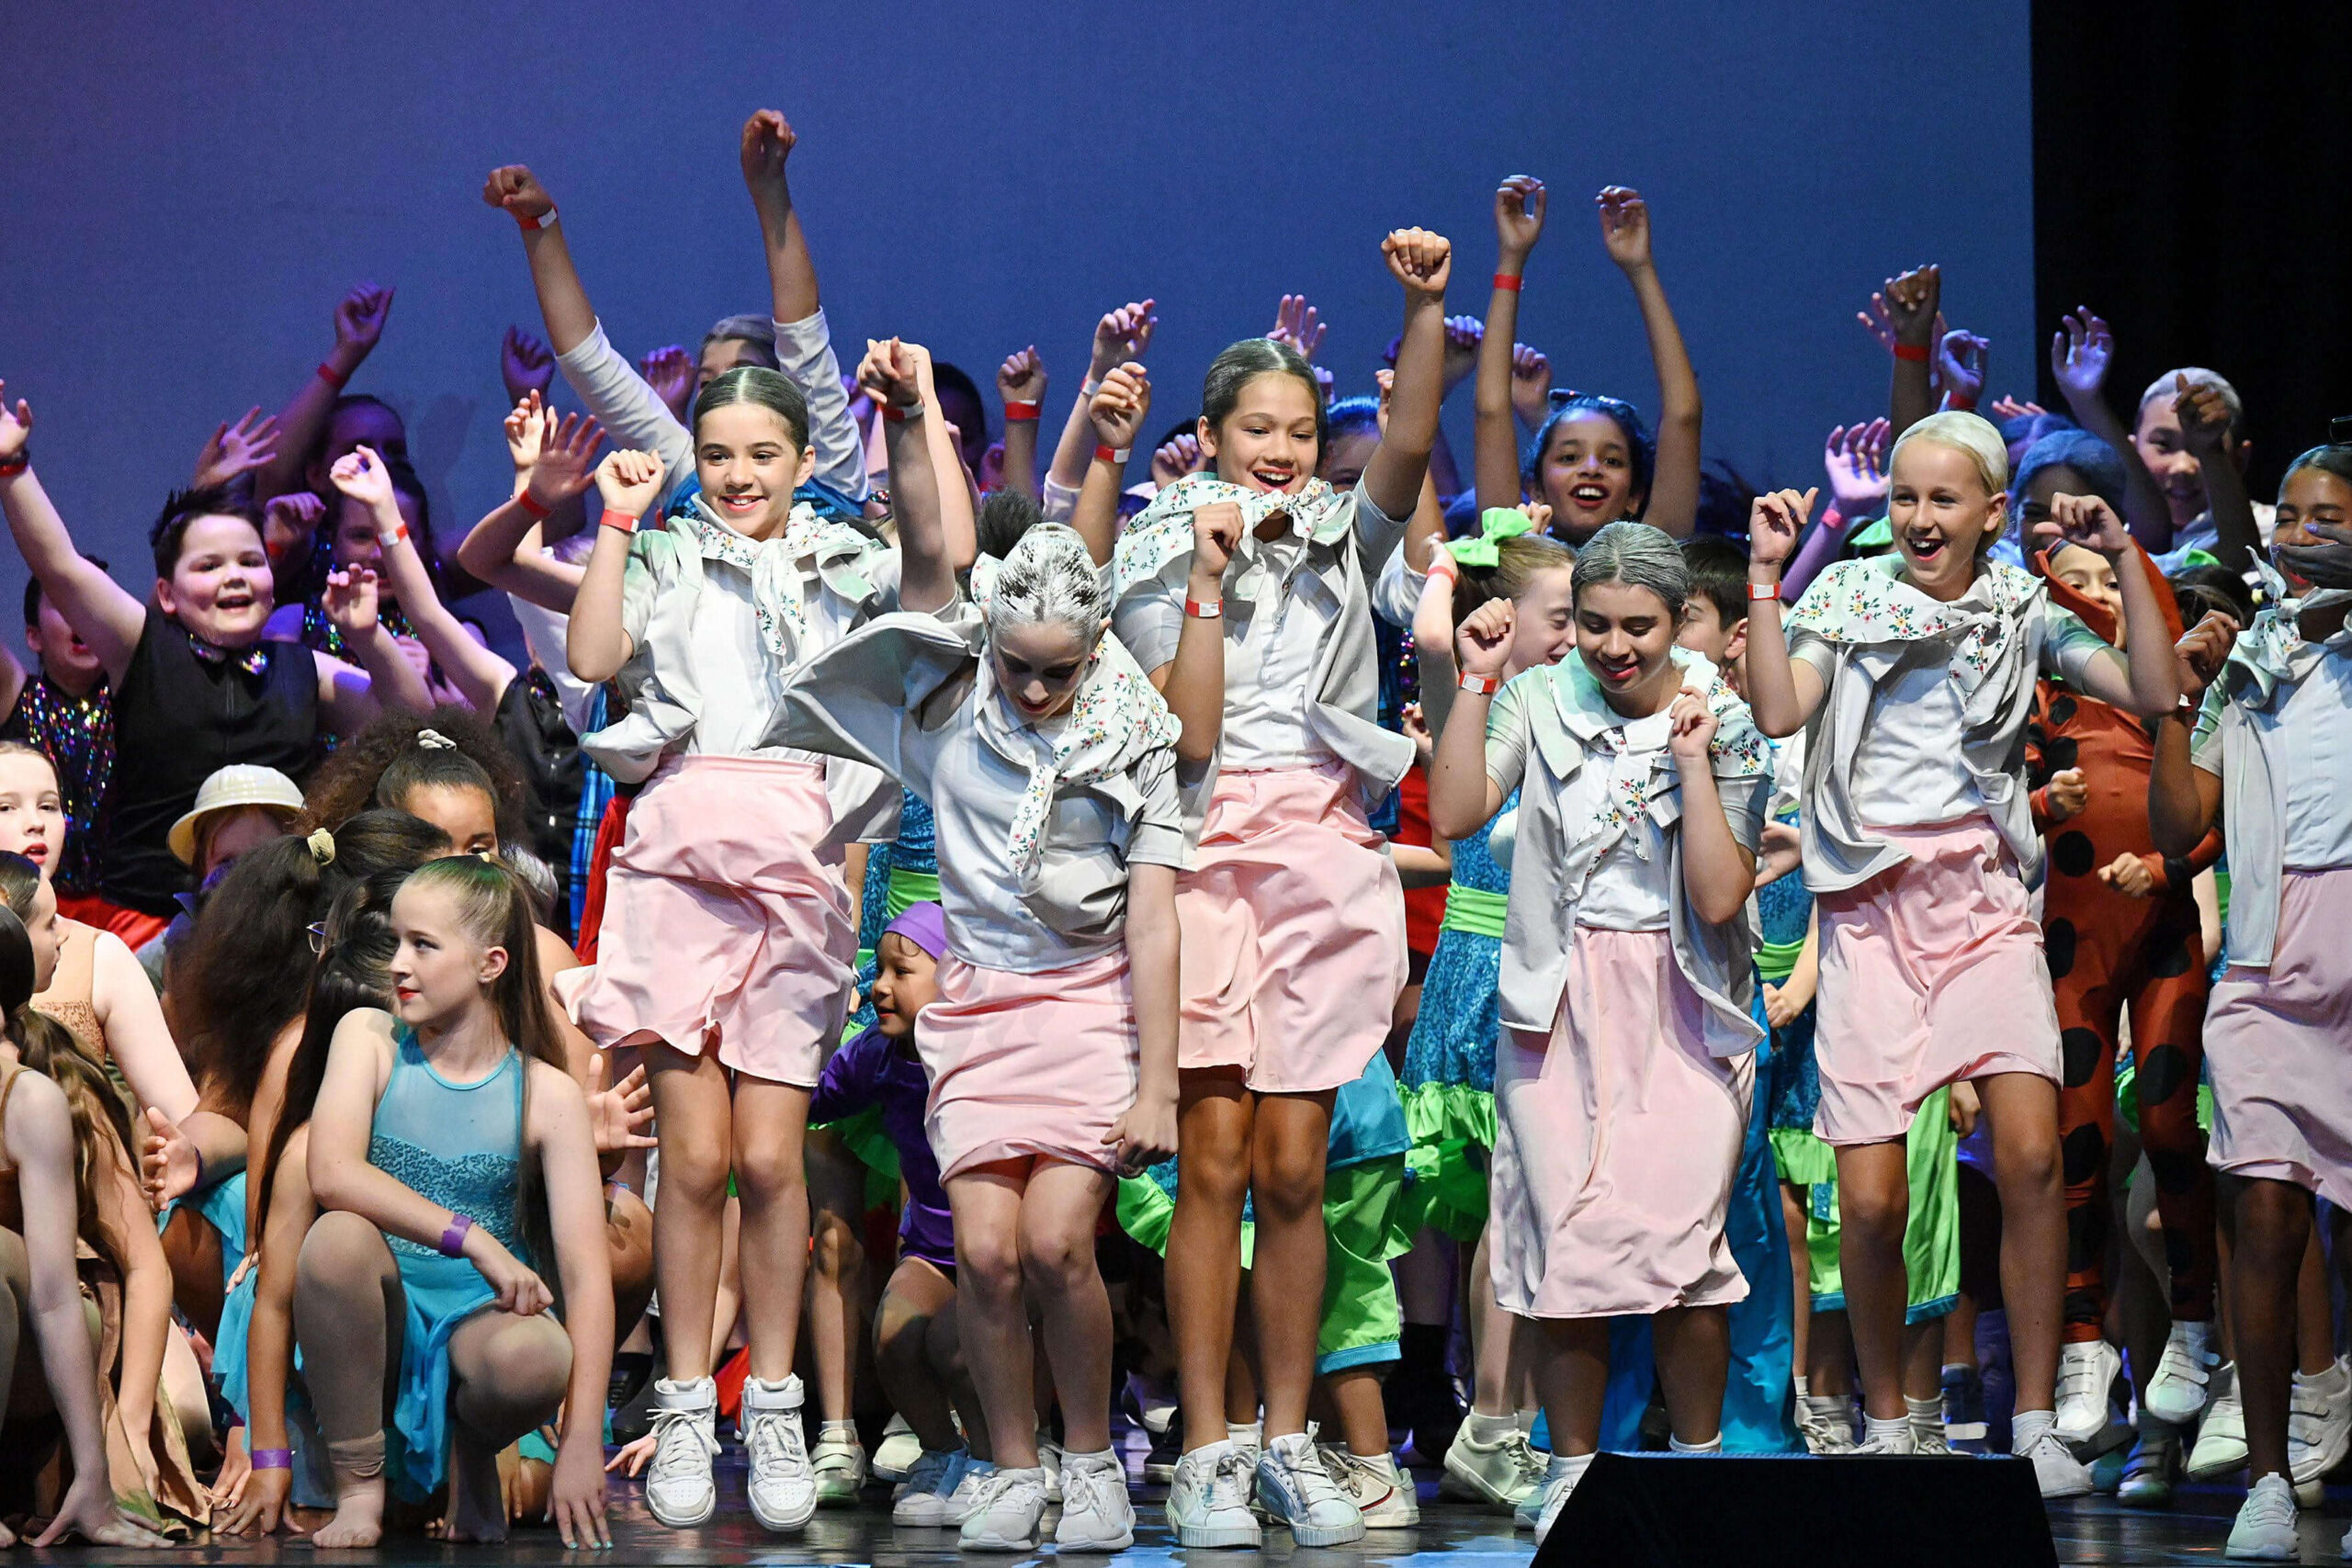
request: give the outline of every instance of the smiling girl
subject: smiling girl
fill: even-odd
[[[1540,1545],[1596,1450],[1609,1363],[1609,1318],[1650,1314],[1676,1451],[1716,1451],[1730,1345],[1724,1308],[1747,1293],[1724,1235],[1731,1185],[1741,1154],[1759,1030],[1748,1016],[1754,984],[1745,920],[1770,779],[1767,750],[1738,699],[1706,660],[1674,645],[1690,588],[1689,570],[1673,540],[1649,525],[1621,523],[1594,535],[1574,566],[1576,659],[1524,671],[1494,695],[1513,654],[1515,609],[1500,599],[1473,612],[1456,634],[1460,694],[1439,744],[1431,793],[1432,825],[1452,838],[1476,832],[1517,791],[1521,802],[1500,974],[1491,1245],[1494,1288],[1502,1310],[1537,1321],[1535,1381],[1552,1433],[1553,1459],[1533,1513]]]
[[[769,739],[781,689],[791,672],[899,599],[899,554],[793,500],[812,469],[808,408],[796,386],[776,371],[742,367],[712,379],[693,408],[697,496],[658,527],[637,528],[664,483],[661,458],[633,450],[609,455],[596,473],[605,509],[568,626],[570,665],[583,682],[619,681],[628,716],[582,739],[582,750],[624,784],[642,784],[610,868],[596,965],[560,977],[575,1020],[601,1047],[643,1045],[659,1121],[662,1183],[654,1232],[668,1374],[657,1386],[648,1506],[673,1529],[705,1523],[716,1507],[713,1324],[729,1175],[740,1195],[750,1365],[742,1417],[753,1513],[768,1529],[799,1529],[814,1513],[818,1493],[801,1427],[802,1387],[793,1370],[810,1223],[802,1155],[808,1094],[843,1023],[854,953],[854,909],[843,881],[847,843],[888,835],[899,795],[867,768],[786,749]],[[970,512],[958,492],[934,511],[944,539],[913,540],[921,520],[901,521],[901,538],[943,573],[971,559]],[[926,360],[914,368],[924,419],[935,412]]]
[[[1179,1192],[1169,1241],[1170,1315],[1179,1351],[1184,1444],[1167,1509],[1184,1547],[1252,1546],[1261,1538],[1247,1504],[1251,1465],[1227,1434],[1225,1393],[1240,1272],[1240,1220],[1245,1195],[1255,1197],[1255,1266],[1286,1288],[1250,1292],[1263,1378],[1265,1450],[1254,1471],[1258,1494],[1301,1546],[1338,1544],[1362,1536],[1362,1516],[1329,1478],[1305,1430],[1326,1263],[1323,1181],[1333,1093],[1358,1077],[1387,1034],[1407,967],[1399,876],[1365,816],[1411,765],[1412,742],[1375,724],[1379,673],[1367,588],[1399,545],[1419,496],[1439,420],[1450,243],[1421,229],[1387,235],[1382,254],[1407,299],[1387,430],[1352,491],[1339,493],[1315,477],[1325,443],[1325,401],[1312,367],[1294,348],[1264,338],[1233,344],[1209,367],[1196,436],[1215,472],[1188,475],[1162,489],[1112,550],[1112,510],[1089,504],[1108,493],[1149,403],[1136,366],[1114,372],[1095,399],[1096,427],[1118,432],[1099,449],[1077,513],[1097,561],[1113,562],[1118,597],[1114,626],[1180,719],[1187,820],[1198,848],[1180,882],[1184,1003]]]
[[[264,629],[275,605],[274,581],[256,517],[221,490],[176,492],[151,528],[155,576],[152,605],[129,593],[81,553],[28,463],[29,406],[20,399],[10,411],[0,382],[0,504],[26,563],[75,633],[98,655],[112,690],[119,757],[105,797],[108,831],[99,862],[97,898],[76,901],[75,911],[138,946],[163,931],[187,885],[187,869],[168,848],[169,829],[190,807],[204,779],[227,763],[260,764],[299,778],[314,760],[322,728],[347,734],[368,722],[385,702],[421,712],[433,705],[415,671],[377,623],[377,589],[370,572],[335,573],[325,601],[362,668],[305,649],[264,641]]]
[[[1839,1254],[1868,1424],[1864,1451],[1910,1452],[1913,1441],[1901,1386],[1906,1197],[1905,1134],[1922,1102],[1940,1086],[1973,1081],[1992,1126],[2003,1216],[2002,1276],[2017,1365],[2016,1452],[2031,1458],[2045,1496],[2085,1493],[2090,1478],[2052,1427],[2066,1245],[2057,1131],[2061,1043],[2030,891],[2042,881],[2043,855],[2023,776],[2023,739],[2040,671],[2143,718],[2166,712],[2177,695],[2157,592],[2114,511],[2096,497],[2055,496],[2048,533],[2117,560],[2129,660],[2071,615],[2052,610],[2037,579],[1984,557],[2008,522],[2007,458],[1997,429],[1975,415],[1953,411],[1912,423],[1893,448],[1889,520],[1897,553],[1830,567],[1782,626],[1779,577],[1815,498],[1787,491],[1758,499],[1750,518],[1748,683],[1758,728],[1775,739],[1807,730],[1801,855],[1818,920],[1817,1134],[1836,1148],[1843,1226]]]

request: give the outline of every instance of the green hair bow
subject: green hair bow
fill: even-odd
[[[1487,508],[1481,513],[1479,536],[1451,542],[1447,547],[1458,565],[1490,570],[1498,565],[1499,545],[1508,539],[1533,533],[1534,525],[1525,513],[1516,508]]]

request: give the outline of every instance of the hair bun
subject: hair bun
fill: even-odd
[[[331,831],[324,828],[321,828],[309,834],[306,843],[317,864],[322,868],[334,863],[336,853],[335,840]]]
[[[436,729],[427,728],[418,730],[414,741],[419,748],[427,750],[458,750],[458,743]]]

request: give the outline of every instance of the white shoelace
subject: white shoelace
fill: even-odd
[[[1302,1501],[1310,1511],[1324,1504],[1346,1500],[1324,1466],[1319,1455],[1310,1443],[1295,1458],[1286,1458],[1279,1462],[1291,1475]]]
[[[648,1477],[648,1485],[677,1478],[689,1472],[707,1474],[707,1465],[697,1461],[699,1458],[716,1457],[720,1448],[715,1438],[705,1430],[701,1423],[702,1411],[656,1407],[650,1414],[650,1423],[657,1441]]]
[[[773,1481],[808,1467],[801,1431],[794,1413],[778,1409],[753,1412],[746,1436],[754,1480]]]
[[[1112,1484],[1112,1472],[1080,1465],[1066,1465],[1062,1472],[1063,1506],[1065,1517],[1074,1514],[1097,1513],[1108,1516],[1111,1512],[1108,1492]]]
[[[974,1499],[970,1517],[978,1518],[992,1511],[1016,1488],[1034,1488],[1042,1499],[1044,1488],[1042,1478],[1001,1469],[990,1473],[983,1480],[979,1493]]]
[[[1503,1441],[1503,1446],[1521,1482],[1540,1485],[1548,1469],[1548,1459],[1536,1451],[1528,1434],[1515,1427]]]
[[[2248,1493],[2240,1521],[2266,1527],[2281,1526],[2290,1530],[2295,1527],[2299,1508],[2289,1486],[2263,1487],[2258,1485]]]
[[[1250,1482],[1254,1475],[1255,1465],[1236,1447],[1219,1456],[1212,1474],[1209,1488],[1209,1500],[1212,1512],[1231,1508],[1248,1510]]]

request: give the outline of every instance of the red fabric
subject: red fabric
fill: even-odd
[[[1400,780],[1398,826],[1395,841],[1429,848],[1434,840],[1429,813],[1429,785],[1426,773],[1418,763]],[[1442,886],[1406,889],[1404,896],[1407,913],[1408,949],[1426,957],[1434,951],[1446,903],[1446,888]]]
[[[583,964],[594,964],[605,903],[606,874],[615,852],[623,838],[631,796],[616,795],[608,804],[593,847],[587,888],[574,952]]]
[[[116,905],[95,895],[67,893],[61,888],[57,893],[59,912],[66,918],[112,932],[134,951],[163,934],[170,924],[170,917],[150,915]]]

